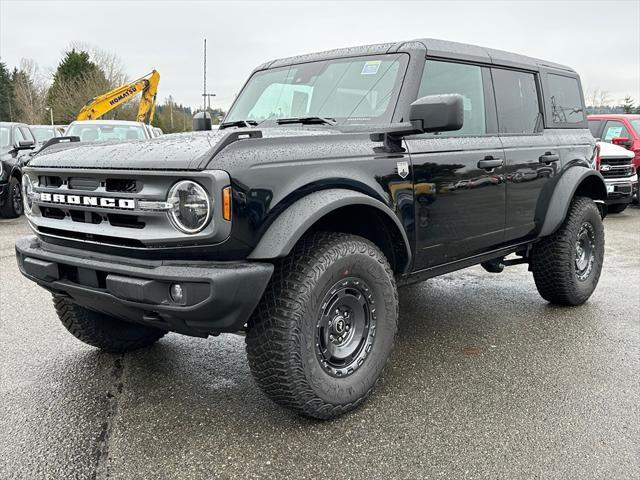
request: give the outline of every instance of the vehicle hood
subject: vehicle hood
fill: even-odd
[[[117,142],[97,142],[91,143],[73,142],[54,145],[35,155],[29,162],[29,167],[63,168],[161,170],[201,170],[207,168],[221,168],[215,166],[214,157],[236,144],[248,142],[256,149],[283,139],[285,144],[290,140],[295,143],[295,138],[305,138],[341,134],[334,129],[308,127],[294,128],[239,129],[231,128],[222,130],[164,135],[150,140],[136,140]],[[261,131],[262,138],[242,139],[229,143],[230,137],[236,134],[248,133]]]
[[[596,143],[600,148],[600,157],[633,158],[635,154],[631,151],[623,147],[609,143],[600,141]]]

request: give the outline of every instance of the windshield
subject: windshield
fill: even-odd
[[[6,147],[10,145],[10,135],[9,128],[7,127],[0,127],[0,146],[2,147]]]
[[[384,123],[390,121],[408,58],[407,54],[395,54],[327,60],[295,65],[256,72],[250,79],[226,117],[225,122],[252,120],[259,122],[268,119],[311,117],[331,118],[342,124]]]
[[[636,133],[636,135],[640,135],[640,119],[633,119],[629,121],[633,129]]]
[[[66,132],[66,136],[79,136],[82,142],[91,142],[117,140],[146,139],[143,127],[136,125],[100,125],[92,124],[90,125],[78,123],[79,124],[72,124]]]
[[[31,129],[35,138],[38,143],[43,143],[52,138],[56,136],[55,132],[53,127],[31,127]]]

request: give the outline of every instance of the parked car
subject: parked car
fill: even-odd
[[[622,147],[610,143],[602,142],[597,143],[599,151],[597,163],[597,167],[605,181],[607,189],[607,204],[609,213],[622,213],[631,202],[638,189],[638,176],[633,164],[634,158],[634,153]]]
[[[19,217],[23,213],[22,190],[22,169],[27,158],[26,152],[32,152],[36,145],[35,139],[28,125],[20,123],[0,122],[0,216],[7,218]]]
[[[118,120],[82,120],[72,122],[65,132],[65,136],[79,136],[81,142],[115,141],[147,139],[153,138],[146,124],[141,122]]]
[[[362,405],[376,384],[390,358],[398,324],[398,287],[477,264],[494,273],[512,264],[528,263],[540,296],[556,305],[581,305],[597,286],[603,262],[606,185],[594,167],[597,148],[588,128],[579,76],[569,67],[501,51],[429,39],[337,50],[276,60],[257,68],[243,87],[218,130],[160,137],[151,142],[52,145],[36,154],[25,171],[26,213],[35,235],[16,241],[18,265],[25,276],[52,292],[55,307],[62,324],[81,341],[109,352],[124,352],[151,345],[169,331],[203,337],[228,332],[245,333],[249,367],[262,390],[277,403],[305,415],[327,420]]]
[[[605,115],[589,115],[588,118],[589,127],[594,137],[602,141],[623,147],[634,153],[634,158],[633,163],[636,170],[640,170],[640,114],[607,114]]]
[[[42,145],[47,141],[52,138],[56,137],[60,137],[63,135],[63,131],[58,126],[54,125],[30,125],[30,129],[34,136],[37,144]]]

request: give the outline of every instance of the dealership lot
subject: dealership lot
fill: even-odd
[[[604,271],[598,289],[586,305],[574,308],[551,307],[541,299],[525,266],[511,267],[500,275],[487,274],[478,266],[400,290],[401,310],[399,335],[393,360],[380,387],[362,409],[331,422],[308,421],[279,408],[264,397],[251,378],[245,358],[243,338],[231,335],[205,340],[170,334],[150,349],[126,355],[107,355],[78,342],[58,323],[48,294],[19,275],[14,258],[13,241],[29,231],[23,219],[0,222],[0,478],[319,478],[592,478],[623,479],[640,477],[640,321],[640,209],[633,208],[605,220],[607,248]]]

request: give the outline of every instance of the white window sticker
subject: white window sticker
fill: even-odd
[[[471,98],[464,96],[463,99],[463,105],[464,111],[472,111],[472,103]]]
[[[620,137],[622,132],[622,126],[618,127],[608,127],[604,140],[606,142],[610,142],[612,138],[616,137]]]
[[[373,75],[377,74],[378,71],[381,64],[381,61],[377,60],[379,61],[366,61],[361,72],[361,75]]]

